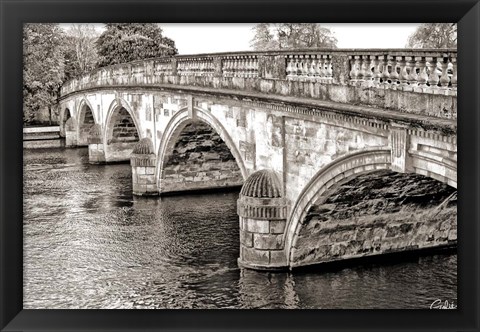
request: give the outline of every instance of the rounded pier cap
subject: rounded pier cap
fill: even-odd
[[[250,175],[245,182],[241,190],[240,195],[243,196],[257,198],[281,198],[281,187],[277,177],[274,171],[268,170],[259,170]]]
[[[153,144],[151,139],[147,137],[148,138],[142,138],[135,146],[132,152],[132,154],[154,154]]]

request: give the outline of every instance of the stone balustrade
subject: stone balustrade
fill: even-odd
[[[99,68],[78,78],[66,82],[61,89],[62,96],[81,90],[97,87],[159,85],[171,84],[220,89],[229,89],[297,97],[305,97],[350,104],[371,106],[411,113],[416,113],[456,119],[457,71],[457,53],[454,49],[319,49],[317,50],[295,51],[290,50],[280,51],[224,53],[156,58]],[[429,109],[426,100],[412,95],[400,94],[406,92],[421,95],[433,94],[451,98],[438,100],[444,113],[434,109]],[[427,105],[424,109],[417,111],[418,105],[408,105],[408,98]]]

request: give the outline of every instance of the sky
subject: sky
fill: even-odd
[[[250,42],[254,35],[252,28],[255,24],[244,23],[240,24],[194,23],[189,24],[183,23],[163,23],[161,26],[164,32],[164,36],[173,39],[180,54],[190,54],[226,52],[253,50],[250,46]],[[320,24],[323,26],[329,28],[337,39],[339,48],[403,48],[407,42],[407,39],[415,30],[420,24],[408,23],[378,24],[368,23],[350,23],[346,24]],[[96,29],[100,31],[104,29],[102,24],[95,24]],[[68,28],[71,24],[60,24],[64,28]]]

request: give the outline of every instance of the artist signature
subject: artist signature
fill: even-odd
[[[447,300],[443,301],[439,299],[437,299],[430,305],[430,309],[457,309],[457,305],[454,301],[450,302]]]

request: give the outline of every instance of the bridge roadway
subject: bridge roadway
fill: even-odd
[[[368,50],[326,49],[303,51],[223,53],[151,59],[102,68],[64,84],[60,101],[60,129],[68,147],[88,146],[90,162],[96,164],[131,160],[133,193],[137,195],[155,195],[175,192],[243,186],[238,201],[241,246],[239,264],[252,269],[281,269],[391,252],[451,245],[456,243],[456,220],[405,221],[409,226],[394,224],[380,227],[372,222],[360,226],[370,234],[364,237],[355,227],[347,232],[340,225],[320,224],[314,232],[309,232],[309,213],[322,204],[335,189],[362,175],[385,170],[428,177],[455,188],[457,184],[456,93],[456,50]],[[406,230],[392,236],[391,227],[401,227]]]

